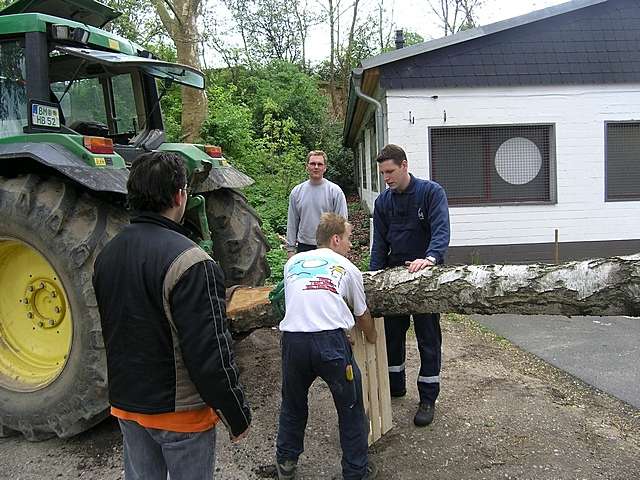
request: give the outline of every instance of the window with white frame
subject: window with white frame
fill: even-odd
[[[357,146],[353,149],[354,173],[355,173],[355,183],[358,189],[360,187],[361,183],[361,175],[360,168],[361,170],[360,161],[360,150],[359,145],[355,145]]]
[[[606,126],[605,189],[606,201],[631,200],[640,200],[640,122],[607,122]]]
[[[362,179],[362,188],[367,189],[368,182],[367,179],[367,172],[366,165],[367,163],[365,151],[365,142],[364,137],[360,143],[359,141],[359,151],[361,163]]]
[[[555,186],[553,182],[554,156],[553,125],[508,125],[502,126],[455,127],[433,127],[429,129],[430,143],[430,159],[431,179],[444,186],[450,205],[512,204],[521,203],[549,203],[554,201]]]
[[[370,164],[371,186],[371,190],[374,191],[379,192],[378,181],[378,171],[376,159],[378,154],[377,149],[377,144],[376,131],[374,125],[368,130],[370,133],[369,143],[370,155]]]

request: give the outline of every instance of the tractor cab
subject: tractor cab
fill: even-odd
[[[21,0],[0,11],[0,138],[26,133],[51,132],[100,137],[111,140],[114,150],[128,162],[143,151],[153,150],[165,142],[162,118],[159,104],[161,97],[171,85],[178,84],[200,89],[204,89],[204,78],[201,72],[191,67],[157,60],[140,46],[96,28],[117,17],[117,12],[92,0],[56,1]],[[27,31],[12,33],[19,28]],[[25,30],[24,23],[30,24]]]

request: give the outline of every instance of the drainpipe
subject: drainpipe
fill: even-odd
[[[375,99],[363,93],[361,89],[361,85],[363,74],[363,69],[359,68],[353,70],[352,77],[354,86],[354,90],[357,96],[366,102],[375,106],[375,119],[377,143],[377,152],[379,153],[386,144],[385,138],[384,123],[383,111],[381,103]]]
[[[363,69],[359,68],[353,70],[352,76],[355,92],[358,97],[375,106],[375,119],[377,143],[377,154],[381,151],[386,144],[385,139],[384,122],[383,111],[381,103],[375,99],[363,93],[361,89],[361,85],[363,73]],[[369,219],[370,232],[369,245],[369,251],[371,251],[373,239],[373,220],[371,216]],[[379,187],[382,191],[382,186]]]

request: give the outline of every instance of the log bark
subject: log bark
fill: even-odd
[[[435,312],[471,314],[513,314],[536,315],[540,314],[570,316],[580,315],[603,316],[640,316],[640,254],[630,256],[588,260],[555,265],[540,264],[520,265],[476,265],[432,267],[411,275],[404,267],[363,273],[368,306],[374,316]],[[253,289],[241,287],[234,293],[228,311],[233,331],[237,333],[277,324],[278,319],[268,303],[268,287]],[[244,294],[242,306],[231,307],[239,291]]]
[[[524,265],[476,265],[435,267],[410,275],[405,267],[364,274],[365,288],[369,307],[374,315],[438,312],[472,314],[499,314],[506,313],[530,315],[544,314],[569,316],[580,315],[609,316],[623,315],[640,316],[640,254],[629,256],[573,262],[557,265],[536,264]]]

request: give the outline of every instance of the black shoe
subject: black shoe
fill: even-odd
[[[418,409],[414,418],[414,424],[419,427],[423,427],[428,425],[432,423],[434,416],[435,409],[435,405],[431,403],[420,403]]]
[[[394,398],[404,397],[406,394],[406,388],[405,390],[395,391],[391,391],[390,394],[391,397]]]
[[[293,480],[296,478],[297,462],[292,460],[286,460],[281,463],[276,460],[276,467],[278,478],[278,480]]]

